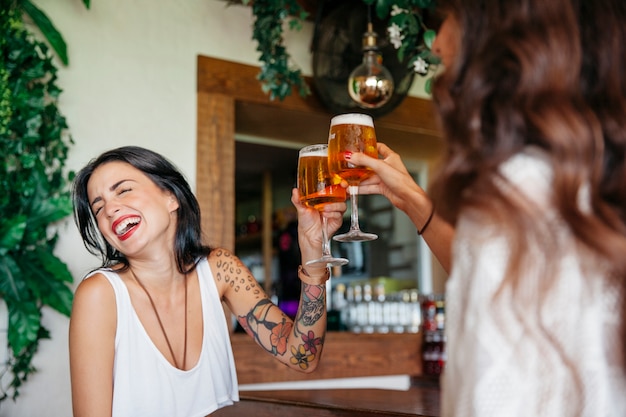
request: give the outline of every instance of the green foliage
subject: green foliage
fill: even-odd
[[[431,49],[436,36],[436,32],[426,26],[423,17],[423,10],[434,10],[437,0],[364,0],[365,4],[374,5],[377,15],[382,19],[389,17],[388,23],[389,27],[395,26],[399,31],[398,60],[407,62],[408,67],[413,67],[418,74],[425,75],[429,74],[428,67],[438,65],[440,61],[438,57],[433,54]],[[430,93],[432,82],[432,77],[427,80],[425,88],[426,92]]]
[[[290,57],[284,45],[283,32],[284,23],[288,20],[290,29],[300,29],[302,21],[307,18],[307,14],[296,0],[240,0],[245,5],[251,5],[254,17],[253,38],[257,43],[257,49],[260,53],[261,70],[258,76],[264,92],[269,94],[271,99],[279,98],[281,100],[290,95],[293,88],[297,88],[301,96],[305,97],[310,94],[310,90],[300,70],[290,63]],[[389,25],[396,24],[403,37],[398,50],[398,60],[407,62],[407,66],[415,68],[416,72],[425,75],[428,71],[428,66],[438,64],[440,60],[430,51],[435,37],[435,32],[427,28],[422,17],[422,10],[435,8],[436,0],[363,0],[365,4],[373,5],[378,16],[383,19],[390,15]],[[431,78],[426,82],[426,90],[430,93]],[[401,13],[391,13],[395,9],[401,10]],[[237,3],[237,0],[226,0],[230,3]]]
[[[26,30],[22,20],[23,13],[27,13],[40,28],[63,62],[67,62],[65,42],[46,16],[29,1],[15,0],[10,8],[0,10],[0,30],[2,34],[0,76],[0,162],[4,168],[0,171],[0,297],[6,302],[9,317],[8,338],[10,357],[3,373],[9,371],[12,376],[8,386],[2,386],[0,401],[18,396],[20,387],[35,370],[30,364],[41,340],[49,337],[49,332],[41,325],[41,309],[47,306],[65,315],[70,313],[72,298],[71,284],[73,279],[66,265],[52,253],[58,238],[53,225],[71,213],[71,204],[68,189],[71,174],[64,171],[68,151],[72,141],[67,132],[67,123],[56,105],[61,90],[57,84],[57,71],[47,45],[38,41]]]
[[[15,0],[14,7],[30,17],[35,25],[38,27],[41,32],[64,65],[68,65],[69,61],[67,54],[67,46],[61,34],[45,14],[29,0]],[[90,0],[82,0],[88,10],[90,7]]]
[[[279,98],[281,100],[290,95],[293,88],[297,88],[302,97],[310,94],[309,88],[300,70],[290,62],[290,57],[284,45],[283,34],[283,23],[288,20],[290,30],[300,30],[302,23],[308,14],[295,0],[253,0],[252,5],[252,10],[255,17],[253,32],[253,37],[257,42],[257,51],[260,52],[261,71],[258,76],[264,92],[269,94],[271,99]],[[243,0],[243,4],[248,4],[251,0]]]

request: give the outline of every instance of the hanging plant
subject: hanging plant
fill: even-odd
[[[57,72],[48,45],[37,40],[26,28],[23,16],[28,16],[39,28],[64,63],[68,62],[65,43],[46,15],[28,0],[14,0],[0,10],[1,49],[0,76],[0,135],[2,169],[0,180],[0,297],[5,301],[8,312],[8,339],[9,357],[1,372],[0,401],[10,398],[17,398],[21,386],[35,370],[31,363],[41,340],[50,337],[49,331],[41,324],[43,306],[47,306],[69,317],[73,293],[70,286],[73,279],[65,263],[53,254],[58,234],[53,226],[72,212],[68,186],[71,174],[64,171],[68,151],[72,141],[67,132],[67,123],[57,107],[60,90],[57,84]],[[85,5],[89,7],[89,0],[84,0]]]
[[[300,69],[293,64],[284,45],[283,28],[286,22],[291,30],[300,30],[308,14],[296,0],[225,0],[230,4],[251,5],[254,18],[252,39],[257,42],[257,49],[260,53],[261,70],[258,76],[263,91],[269,94],[272,100],[276,98],[281,100],[290,95],[295,87],[303,98],[310,94],[310,90]],[[377,14],[382,20],[390,16],[388,32],[390,40],[398,51],[398,58],[422,76],[433,75],[440,60],[432,54],[431,49],[436,33],[425,25],[422,11],[434,9],[437,0],[363,0],[366,5],[374,5]],[[428,93],[432,82],[432,77],[427,80],[425,89]]]
[[[377,15],[382,19],[389,17],[388,30],[389,40],[398,52],[398,59],[405,62],[419,75],[426,76],[430,75],[425,85],[426,93],[431,93],[432,78],[437,66],[440,62],[439,58],[432,53],[432,46],[437,33],[432,29],[428,28],[424,19],[424,11],[433,11],[437,0],[363,0],[367,5],[374,5]]]
[[[307,18],[308,14],[295,0],[243,0],[244,5],[251,5],[253,13],[255,17],[252,37],[257,43],[257,51],[260,52],[261,70],[257,78],[260,80],[263,91],[270,95],[270,99],[278,98],[282,100],[291,94],[292,89],[296,88],[301,96],[306,96],[311,93],[299,67],[293,64],[284,44],[283,33],[283,24],[288,21],[289,30],[301,30],[303,21]]]

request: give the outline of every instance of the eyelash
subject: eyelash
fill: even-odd
[[[123,194],[127,192],[132,190],[132,188],[121,188],[123,189],[119,189],[117,193],[118,196]],[[96,216],[99,214],[103,207],[100,207],[96,209],[94,213],[94,216]]]

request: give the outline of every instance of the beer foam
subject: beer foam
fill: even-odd
[[[343,124],[354,124],[367,126],[374,127],[373,121],[372,117],[366,114],[356,113],[350,113],[348,114],[343,114],[336,116],[331,119],[331,126]]]
[[[310,145],[306,147],[301,149],[299,153],[300,156],[305,156],[326,157],[328,154],[328,149],[326,146],[322,147],[319,145]]]

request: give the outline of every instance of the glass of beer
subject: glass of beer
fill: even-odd
[[[375,173],[371,169],[363,166],[357,166],[344,159],[343,155],[347,152],[361,152],[373,157],[378,157],[376,136],[372,117],[366,114],[351,113],[336,116],[331,119],[329,137],[329,167],[331,174],[338,176],[348,183],[351,203],[351,226],[347,233],[334,236],[335,240],[343,242],[368,241],[378,239],[377,234],[361,232],[359,224],[358,201],[358,184]]]
[[[341,179],[331,176],[328,167],[328,144],[317,144],[304,147],[299,151],[298,170],[298,187],[300,194],[300,201],[305,205],[321,212],[326,204],[346,201],[346,190],[340,185]],[[348,259],[331,256],[330,241],[328,237],[327,218],[320,213],[322,220],[322,257],[315,260],[308,261],[305,265],[320,264],[328,266],[340,266],[348,263]]]

